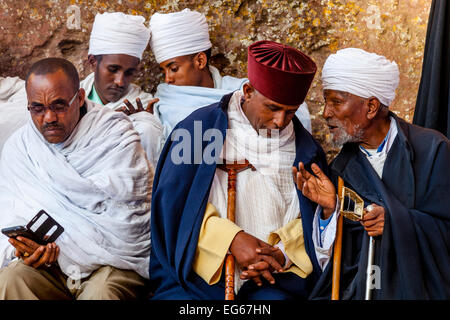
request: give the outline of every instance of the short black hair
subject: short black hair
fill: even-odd
[[[42,59],[34,63],[29,70],[26,79],[25,86],[27,86],[29,77],[33,74],[36,75],[42,75],[51,74],[61,70],[67,76],[70,81],[74,91],[78,90],[80,86],[79,74],[77,70],[73,64],[69,61],[62,58],[53,57]]]
[[[212,52],[212,48],[207,49],[209,50],[203,51],[207,57],[207,64],[209,63],[211,56]]]
[[[204,51],[202,51],[189,55],[192,60],[198,53],[203,52],[206,56],[207,57],[207,61],[206,65],[209,65],[210,60],[212,52],[212,48],[210,48]]]

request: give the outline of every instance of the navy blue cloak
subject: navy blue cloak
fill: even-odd
[[[199,234],[217,163],[208,164],[202,158],[200,163],[194,163],[194,154],[190,155],[191,164],[175,164],[170,153],[180,150],[177,146],[183,140],[173,141],[169,139],[163,149],[156,170],[153,188],[151,226],[151,250],[149,275],[154,299],[201,299],[220,300],[224,299],[224,284],[223,277],[216,285],[209,285],[193,271],[192,266],[197,246]],[[313,272],[305,280],[292,273],[275,274],[276,286],[289,293],[285,297],[307,298],[321,272],[318,265],[312,240],[312,223],[316,205],[298,191],[306,250],[313,264]],[[210,128],[220,129],[224,140],[228,123],[226,110],[232,94],[227,94],[218,103],[196,110],[173,129],[186,129],[194,138],[194,125],[194,121],[201,121],[201,136]],[[293,165],[303,162],[308,171],[313,162],[318,164],[324,171],[328,172],[327,162],[322,148],[303,127],[295,116],[293,120],[296,139],[296,158]],[[247,281],[240,291],[252,292],[252,281]],[[201,150],[205,149],[212,141],[202,141]],[[195,146],[194,139],[190,139],[191,151]],[[248,293],[247,298],[259,297]],[[221,155],[219,149],[216,159]],[[269,293],[271,288],[266,288]]]
[[[346,185],[363,197],[365,204],[375,203],[384,207],[386,211],[383,235],[376,237],[374,264],[379,267],[380,288],[372,290],[372,299],[450,299],[450,141],[436,131],[410,124],[392,114],[397,122],[398,134],[387,156],[381,180],[357,145],[353,143],[346,144],[331,165],[331,173],[336,182],[338,175],[344,179]],[[340,299],[364,299],[369,237],[359,222],[353,222],[344,218],[340,294]],[[316,299],[329,299],[331,294],[331,283],[332,265],[331,260],[309,298]]]

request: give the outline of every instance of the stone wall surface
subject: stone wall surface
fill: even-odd
[[[46,56],[62,56],[73,62],[78,67],[82,78],[91,72],[87,60],[89,34],[96,13],[120,11],[126,13],[143,15],[148,20],[154,12],[171,12],[188,8],[202,12],[207,16],[213,48],[212,64],[216,66],[225,74],[242,77],[246,77],[246,47],[254,41],[267,39],[291,45],[311,56],[318,66],[318,71],[307,97],[307,102],[312,116],[313,134],[323,145],[330,157],[336,152],[330,147],[328,130],[322,118],[323,102],[320,74],[323,63],[329,54],[346,47],[357,47],[383,55],[397,62],[401,73],[400,82],[396,97],[390,109],[407,120],[412,121],[417,92],[420,80],[428,17],[431,0],[379,0],[357,1],[333,0],[292,1],[248,0],[187,0],[183,1],[167,0],[119,0],[111,1],[89,0],[0,0],[0,76],[19,76],[24,78],[29,67],[35,61]],[[148,49],[144,56],[138,84],[152,93],[162,79],[152,54]]]

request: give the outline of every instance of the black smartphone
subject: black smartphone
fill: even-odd
[[[15,238],[18,236],[22,236],[30,239],[39,244],[44,245],[48,243],[53,242],[61,235],[64,230],[64,228],[51,217],[48,213],[42,210],[25,226],[15,226],[2,229],[2,233],[9,237]]]
[[[30,239],[37,243],[42,244],[40,239],[39,239],[24,226],[13,226],[15,227],[10,227],[2,229],[2,233],[8,237],[13,238],[20,236]]]

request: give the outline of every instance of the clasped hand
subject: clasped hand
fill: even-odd
[[[274,247],[243,231],[239,231],[236,235],[231,244],[230,251],[236,260],[236,262],[244,269],[240,277],[242,279],[251,279],[259,286],[263,285],[261,277],[273,284],[276,282],[271,273],[276,271],[280,272],[284,271],[283,266],[285,263],[284,255],[280,249]]]

